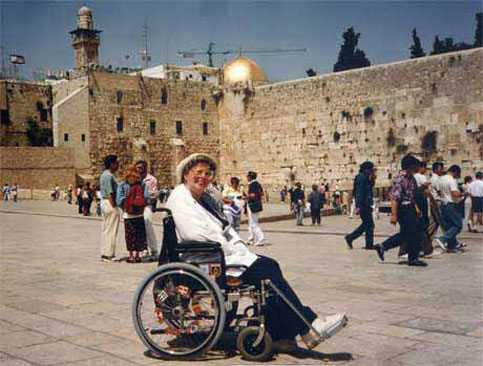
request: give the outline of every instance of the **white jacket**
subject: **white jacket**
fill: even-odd
[[[254,254],[250,252],[244,242],[231,226],[229,226],[223,230],[223,225],[216,217],[209,212],[198,202],[193,197],[184,184],[181,184],[173,190],[168,199],[166,207],[171,210],[176,227],[177,236],[179,241],[214,241],[220,243],[225,257],[225,261],[227,265],[235,264],[238,265],[250,266],[258,257]],[[230,269],[227,273],[234,276],[241,275],[243,271]]]

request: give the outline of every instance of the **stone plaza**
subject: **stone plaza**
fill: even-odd
[[[262,224],[271,245],[252,249],[257,253],[270,256],[279,261],[287,278],[301,298],[321,316],[346,311],[350,321],[347,328],[312,351],[306,351],[299,342],[300,349],[291,354],[278,354],[268,364],[303,364],[387,366],[453,366],[481,365],[483,361],[483,316],[482,311],[483,247],[482,234],[463,233],[459,238],[469,245],[464,253],[443,254],[427,260],[428,268],[410,267],[398,264],[397,250],[388,253],[384,265],[379,262],[374,252],[362,250],[363,240],[356,241],[352,252],[346,247],[343,236],[360,223],[358,219],[350,220],[345,216],[322,217],[322,227],[296,227],[294,221],[279,221]],[[1,236],[0,365],[131,365],[140,364],[163,365],[233,365],[250,364],[236,355],[214,350],[194,362],[164,361],[149,355],[135,332],[131,317],[131,305],[135,290],[142,278],[156,268],[156,263],[128,264],[123,262],[103,264],[99,260],[101,220],[93,217],[83,218],[76,215],[76,206],[70,206],[63,202],[37,201],[20,201],[16,204],[0,202]],[[382,214],[376,224],[376,243],[397,230],[389,224],[388,216]],[[118,257],[124,255],[123,228],[121,223],[118,250]],[[272,204],[267,207],[268,212],[288,211],[288,206]],[[156,232],[161,236],[160,214],[156,214]],[[246,226],[242,226],[242,236],[246,238]]]

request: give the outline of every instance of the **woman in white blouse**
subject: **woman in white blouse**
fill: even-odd
[[[269,279],[274,283],[313,326],[320,334],[333,335],[347,322],[345,315],[341,314],[328,317],[323,322],[309,307],[304,306],[284,278],[278,263],[273,259],[251,253],[239,235],[228,225],[220,203],[205,192],[214,177],[217,166],[215,160],[206,154],[192,154],[178,165],[176,173],[181,184],[177,186],[169,197],[166,207],[171,210],[175,222],[178,241],[214,241],[220,243],[223,251],[227,265],[240,265],[248,267],[245,271],[241,270],[229,269],[228,275],[241,276],[241,280],[245,283],[258,286],[261,279]],[[309,328],[284,302],[274,297],[270,297],[266,314],[267,329],[276,343],[279,352],[294,350],[296,346],[295,338],[298,334],[310,349],[315,347],[320,341],[311,333]]]

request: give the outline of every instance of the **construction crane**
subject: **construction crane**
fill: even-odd
[[[242,53],[241,45],[237,51],[233,49],[229,50],[215,51],[214,49],[215,43],[210,42],[208,46],[208,50],[203,52],[204,51],[178,51],[178,56],[185,58],[194,58],[195,55],[208,55],[208,66],[214,67],[213,59],[213,55],[225,55],[229,54],[238,53],[240,57]],[[251,53],[251,54],[256,53],[273,53],[296,52],[305,52],[308,50],[304,48],[297,49],[283,49],[261,50],[244,50],[243,52],[244,54]]]

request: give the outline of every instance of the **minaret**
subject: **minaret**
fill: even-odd
[[[100,42],[99,34],[103,31],[93,29],[92,11],[86,6],[82,6],[77,13],[77,28],[74,30],[69,32],[72,36],[72,44],[75,54],[75,69],[81,69],[92,64],[97,65],[98,63],[98,49]]]

